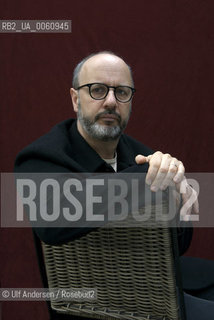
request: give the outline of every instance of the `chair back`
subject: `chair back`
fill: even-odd
[[[180,292],[177,288],[175,276],[176,272],[175,257],[173,250],[172,229],[164,227],[157,228],[151,227],[146,228],[138,227],[127,228],[123,227],[116,228],[99,228],[76,240],[62,245],[54,246],[42,243],[49,288],[55,289],[59,288],[68,289],[90,289],[93,296],[93,288],[97,291],[97,299],[73,301],[51,300],[51,307],[58,312],[95,319],[106,319],[113,320],[117,319],[138,320],[150,319],[159,320],[183,320],[181,301],[179,297]]]

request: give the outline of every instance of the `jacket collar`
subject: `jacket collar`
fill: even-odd
[[[111,166],[106,163],[99,155],[86,141],[79,132],[77,128],[77,121],[75,120],[72,124],[70,128],[70,137],[72,145],[72,156],[84,170],[86,172],[98,172],[113,171],[113,168],[111,171]],[[117,151],[118,171],[122,170],[126,168],[135,164],[134,157],[131,151],[127,145],[123,133],[118,144]]]

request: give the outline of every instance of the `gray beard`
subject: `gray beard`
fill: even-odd
[[[129,116],[126,120],[122,121],[121,122],[121,117],[113,110],[107,110],[97,115],[93,121],[88,118],[83,116],[81,110],[81,106],[79,103],[78,107],[78,111],[77,116],[80,123],[88,135],[94,139],[104,141],[113,141],[119,138],[126,126],[128,122]],[[117,116],[118,118],[119,125],[115,126],[106,126],[96,123],[100,116],[106,114],[113,114]]]

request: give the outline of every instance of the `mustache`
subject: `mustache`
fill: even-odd
[[[117,119],[120,123],[121,121],[121,116],[113,110],[107,110],[105,111],[104,111],[100,113],[95,116],[95,121],[99,120],[98,119],[104,115],[112,115],[116,116]]]

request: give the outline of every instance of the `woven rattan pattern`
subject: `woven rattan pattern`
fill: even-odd
[[[60,312],[75,314],[100,319],[179,319],[176,295],[176,288],[174,276],[174,268],[172,254],[170,233],[168,228],[138,228],[101,228],[86,235],[79,239],[60,246],[51,246],[43,243],[43,249],[49,285],[50,288],[97,288],[97,300],[89,302],[66,301],[51,301],[52,308]]]

